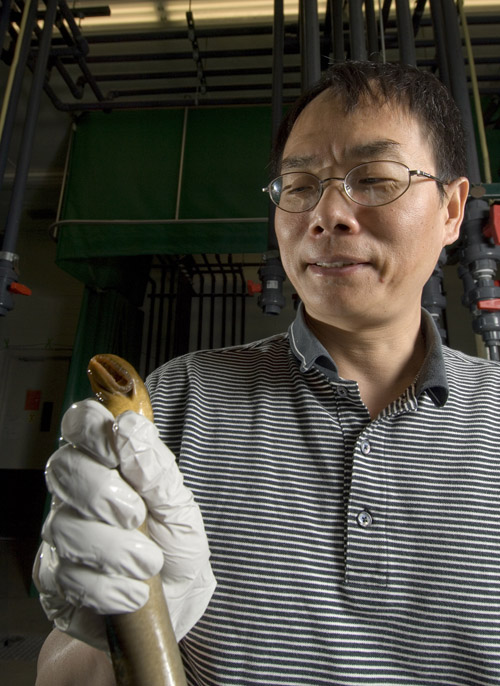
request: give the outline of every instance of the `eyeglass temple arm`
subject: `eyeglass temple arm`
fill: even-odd
[[[446,183],[445,182],[437,177],[430,174],[421,170],[409,170],[410,176],[414,176],[415,175],[428,178],[436,181],[442,184]]]

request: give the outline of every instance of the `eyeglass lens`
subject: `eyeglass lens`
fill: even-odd
[[[377,206],[389,203],[395,200],[405,192],[409,186],[410,180],[409,170],[405,165],[391,161],[375,161],[360,165],[352,169],[345,177],[344,188],[349,197],[356,203],[367,206]],[[291,212],[302,212],[313,208],[318,202],[321,196],[323,184],[328,180],[322,181],[313,175],[305,172],[291,172],[283,175],[274,180],[270,187],[270,194],[272,199],[281,209]]]

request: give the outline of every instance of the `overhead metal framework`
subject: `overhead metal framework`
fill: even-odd
[[[362,59],[408,63],[436,73],[449,87],[461,111],[468,133],[468,175],[474,187],[462,229],[462,240],[452,258],[460,262],[465,295],[464,302],[471,310],[474,331],[482,336],[492,358],[500,360],[500,289],[495,278],[500,255],[500,229],[493,239],[483,233],[489,217],[489,201],[499,198],[498,185],[489,178],[485,140],[481,140],[482,161],[476,147],[471,99],[474,95],[476,122],[498,128],[500,105],[500,11],[498,0],[456,0],[366,0],[243,0],[204,0],[157,2],[113,0],[107,4],[90,0],[43,0],[2,0],[0,19],[3,62],[11,67],[0,119],[0,181],[5,168],[6,152],[26,66],[33,72],[30,100],[25,119],[25,132],[17,167],[14,190],[0,258],[0,314],[11,309],[11,291],[16,282],[14,264],[20,205],[40,97],[43,89],[57,109],[76,115],[94,110],[195,107],[261,104],[273,106],[273,131],[284,106],[317,79],[331,60]],[[274,285],[283,278],[270,212],[268,246],[262,271],[262,306],[266,312],[267,282]],[[424,304],[438,321],[444,310],[439,265],[434,279],[424,293]],[[281,301],[272,297],[269,312],[280,311]]]
[[[58,4],[44,90],[57,108],[73,112],[96,109],[263,103],[270,103],[272,94],[273,2],[206,2],[202,0],[160,3],[113,0],[109,3],[77,1],[70,4],[63,0]],[[362,3],[354,0],[322,0],[317,5],[321,68],[331,59],[361,58],[414,61],[422,68],[436,71],[443,43],[439,35],[439,24],[432,18],[430,1],[418,0],[411,11],[408,1],[385,0],[377,5],[371,0]],[[466,11],[479,87],[482,94],[496,94],[500,89],[500,8],[498,4],[467,0]],[[308,26],[307,14],[316,3],[287,0],[284,4],[283,98],[286,103],[297,97],[303,84],[304,66],[301,41]],[[2,60],[8,64],[13,61],[26,0],[3,1],[2,8],[3,47]],[[41,28],[36,23],[27,64],[33,69],[39,47]],[[37,13],[40,24],[45,14],[45,7],[41,2]]]

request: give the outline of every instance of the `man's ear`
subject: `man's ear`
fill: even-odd
[[[469,180],[465,177],[459,177],[448,185],[446,189],[446,196],[443,200],[443,204],[446,211],[445,218],[444,234],[443,236],[444,240],[443,245],[449,245],[458,239],[462,222],[469,189]]]

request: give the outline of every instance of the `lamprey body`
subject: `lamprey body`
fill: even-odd
[[[166,605],[160,576],[155,576],[147,582],[150,588],[149,600],[144,607],[132,613],[106,617],[109,642],[117,686],[187,686],[186,679],[177,643]],[[132,410],[153,421],[153,414],[148,394],[143,382],[133,366],[118,356],[110,354],[99,354],[91,358],[88,367],[88,375],[92,389],[97,399],[105,405],[115,417],[128,410]],[[145,522],[138,530],[147,535],[147,526]]]

